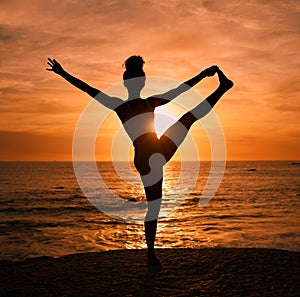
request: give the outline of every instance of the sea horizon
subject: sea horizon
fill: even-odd
[[[300,159],[239,159],[233,160],[235,159],[231,159],[227,160],[215,160],[213,161],[228,162],[278,162],[300,162]],[[0,160],[0,164],[2,162],[53,162],[94,162],[94,160],[83,160],[78,161],[68,160]],[[205,160],[183,160],[185,161],[179,160],[171,160],[168,162],[212,162],[212,160],[211,159],[207,159]],[[115,161],[109,160],[95,160],[97,162],[128,162],[128,160],[119,160]],[[132,161],[129,162],[133,162],[133,159]]]

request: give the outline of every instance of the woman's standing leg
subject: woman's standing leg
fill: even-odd
[[[154,250],[155,241],[157,226],[159,212],[162,199],[162,183],[163,179],[161,178],[157,183],[151,186],[145,187],[145,191],[148,204],[148,210],[146,215],[144,224],[145,230],[145,234],[147,246],[147,250],[148,264],[153,265],[161,265],[155,254],[155,248]]]
[[[139,150],[135,155],[135,166],[139,172],[143,183],[146,196],[148,209],[145,218],[144,224],[145,230],[145,234],[147,246],[148,265],[161,265],[155,254],[155,248],[154,250],[157,224],[162,198],[163,167],[165,160],[163,156],[159,153],[153,153],[150,148],[149,152],[144,150],[144,155]]]

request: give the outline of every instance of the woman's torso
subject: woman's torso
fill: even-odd
[[[158,138],[157,137],[154,128],[154,108],[144,99],[139,98],[126,101],[117,108],[115,110],[123,125],[128,135],[136,148],[141,142],[145,142],[147,140],[152,141]]]
[[[165,157],[165,162],[162,162],[161,166],[167,162],[173,155],[177,149],[176,145],[167,137],[163,135],[159,140],[154,128],[154,111],[155,107],[151,106],[147,101],[147,99],[139,99],[141,98],[128,101],[126,101],[115,110],[123,125],[127,133],[131,139],[135,148],[135,152],[134,163],[139,172],[144,174],[150,170],[149,163],[148,161],[152,154],[157,153],[161,154]]]

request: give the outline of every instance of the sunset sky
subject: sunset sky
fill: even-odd
[[[300,88],[300,2],[280,0],[218,1],[174,1],[170,0],[126,1],[74,0],[65,1],[1,0],[0,5],[0,160],[72,160],[72,137],[79,117],[90,98],[53,73],[45,71],[47,56],[58,60],[67,71],[94,86],[103,90],[120,81],[123,73],[122,63],[132,54],[140,54],[146,62],[144,69],[147,75],[165,77],[181,81],[187,80],[208,66],[216,64],[234,81],[235,87],[224,96],[215,109],[223,128],[226,139],[228,160],[273,160],[277,159],[300,160],[300,102],[299,98]],[[110,159],[108,147],[110,137],[115,133],[112,127],[107,126],[97,148],[97,159],[102,160]],[[216,78],[210,78],[197,85],[196,90],[205,97],[217,86]],[[190,133],[201,142],[203,131],[196,127]],[[204,150],[202,157],[209,159]]]

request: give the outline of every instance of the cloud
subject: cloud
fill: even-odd
[[[121,64],[130,54],[141,54],[146,60],[145,68],[147,75],[160,75],[180,80],[184,80],[200,72],[202,68],[217,63],[235,81],[235,87],[225,98],[218,112],[226,111],[224,126],[234,125],[233,118],[239,121],[240,130],[235,133],[246,134],[250,128],[247,122],[243,123],[243,119],[255,119],[258,127],[277,127],[274,122],[288,120],[284,113],[295,114],[299,107],[297,100],[299,92],[299,76],[300,62],[298,58],[300,43],[300,4],[296,1],[263,1],[257,0],[245,2],[237,1],[170,1],[160,0],[138,1],[101,1],[97,0],[77,1],[2,0],[0,4],[1,23],[0,28],[0,88],[1,114],[0,127],[4,130],[8,127],[21,126],[39,129],[49,129],[51,120],[55,129],[62,129],[64,121],[72,126],[85,104],[89,100],[87,96],[66,85],[62,79],[44,70],[47,56],[56,57],[68,71],[102,90],[121,79],[123,70]],[[207,95],[215,88],[215,82],[208,81],[200,84],[197,88]],[[298,124],[297,117],[293,116],[290,120],[290,129]],[[22,123],[15,125],[18,118]]]

